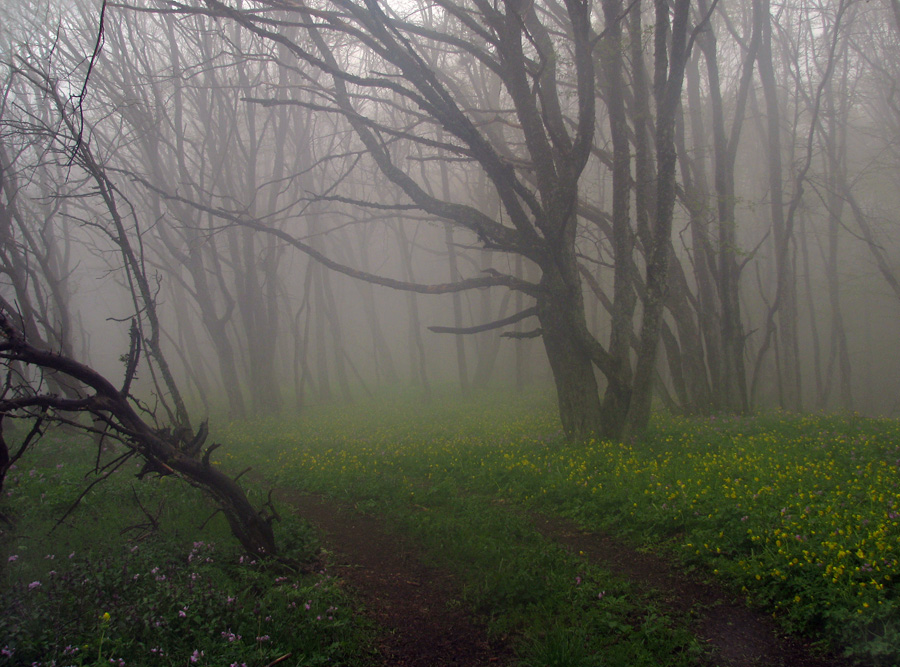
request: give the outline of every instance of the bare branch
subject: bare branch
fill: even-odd
[[[539,309],[535,306],[526,309],[520,312],[497,321],[470,327],[455,327],[433,326],[427,328],[434,333],[446,333],[463,335],[470,334],[475,334],[500,328],[516,323],[530,317],[537,315]]]

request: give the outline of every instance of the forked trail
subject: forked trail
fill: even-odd
[[[278,495],[321,532],[324,545],[334,553],[339,576],[346,581],[368,615],[381,630],[370,664],[361,667],[472,667],[516,664],[511,648],[501,640],[489,640],[484,628],[475,623],[460,602],[460,585],[449,572],[423,564],[423,551],[412,541],[399,537],[377,516],[364,514],[330,499],[283,490]],[[769,616],[749,608],[716,587],[688,577],[660,557],[638,551],[609,536],[583,531],[570,522],[557,517],[535,516],[534,525],[542,535],[569,548],[645,590],[655,590],[674,615],[691,615],[694,634],[711,648],[708,664],[724,667],[842,667],[849,664],[837,658],[814,656],[807,645],[798,639],[783,636]]]

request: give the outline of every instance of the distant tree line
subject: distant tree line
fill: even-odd
[[[684,414],[868,407],[867,383],[895,393],[899,350],[881,345],[897,332],[900,190],[900,12],[898,1],[740,0],[527,0],[385,3],[372,0],[136,0],[129,2],[28,0],[3,9],[0,128],[0,304],[32,345],[89,362],[98,355],[89,300],[82,293],[90,275],[117,281],[130,302],[102,315],[136,321],[165,422],[189,425],[186,402],[225,403],[232,417],[301,409],[308,398],[351,400],[356,394],[401,381],[416,384],[427,397],[440,372],[451,371],[464,391],[504,377],[520,386],[545,367],[555,383],[563,429],[571,438],[628,437],[644,430],[654,402]]]

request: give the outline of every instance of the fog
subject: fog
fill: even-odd
[[[490,11],[485,3],[386,3],[378,13],[348,2],[59,2],[23,0],[0,8],[0,170],[0,297],[31,340],[92,365],[111,378],[122,377],[132,319],[140,326],[146,356],[136,391],[168,403],[179,393],[192,411],[240,417],[302,411],[317,403],[352,400],[390,388],[415,388],[425,401],[436,388],[557,391],[565,432],[617,437],[640,430],[650,406],[687,414],[759,410],[853,410],[877,416],[900,413],[900,103],[900,6],[896,0],[822,3],[805,0],[676,1],[662,21],[651,4],[607,0],[580,8],[540,2]]]

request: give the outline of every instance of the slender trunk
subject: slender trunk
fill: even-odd
[[[742,77],[730,139],[726,132],[723,101],[721,92],[716,41],[712,31],[703,31],[697,41],[704,54],[710,91],[715,162],[714,181],[717,199],[719,260],[719,294],[721,310],[722,339],[726,367],[723,375],[726,405],[731,410],[745,411],[748,407],[744,358],[744,333],[740,309],[737,229],[734,169],[738,143],[743,122],[745,105],[761,35],[757,20],[754,25],[748,51],[743,64]],[[700,0],[700,12],[706,12],[707,2]]]
[[[376,384],[383,384],[396,385],[398,381],[398,376],[392,355],[384,333],[375,303],[375,294],[371,284],[358,281],[363,298],[363,310],[368,322],[367,329],[372,337],[372,352]]]
[[[178,343],[176,350],[181,358],[186,371],[193,381],[200,397],[208,413],[209,409],[210,384],[205,367],[205,361],[202,347],[199,345],[193,323],[196,315],[190,312],[187,305],[189,301],[184,290],[180,290],[172,301],[177,323]]]
[[[322,280],[322,288],[326,306],[326,315],[330,326],[331,348],[334,355],[334,365],[339,387],[343,398],[345,402],[352,402],[353,399],[348,377],[346,365],[346,354],[337,306],[332,287],[330,272],[323,272],[321,276]]]
[[[889,2],[896,29],[900,34],[900,0],[886,0]]]
[[[331,388],[328,359],[329,338],[326,333],[327,305],[322,284],[323,280],[323,275],[327,269],[317,264],[313,268],[314,296],[315,307],[313,312],[316,346],[316,371],[318,380],[319,398],[324,401],[331,401],[333,397]]]
[[[627,381],[632,373],[630,353],[633,322],[637,298],[634,283],[635,270],[634,259],[635,238],[630,219],[631,158],[624,95],[624,55],[622,45],[622,26],[619,18],[623,9],[623,0],[603,0],[603,10],[608,32],[604,46],[600,53],[605,82],[604,92],[609,112],[610,134],[613,148],[612,181],[612,238],[614,269],[613,300],[609,352],[615,366],[615,373]],[[605,410],[609,413],[613,408],[612,403],[617,399],[610,395]]]
[[[314,276],[313,269],[316,263],[309,261],[306,268],[303,286],[303,299],[297,311],[292,319],[293,351],[293,373],[295,397],[295,408],[298,413],[303,411],[305,403],[305,387],[312,377],[308,365],[309,329],[310,318],[309,314],[311,290]],[[302,317],[305,313],[307,317]]]
[[[758,0],[763,16],[763,36],[758,60],[760,77],[765,99],[767,122],[767,143],[770,210],[776,261],[776,280],[779,292],[783,294],[779,308],[779,349],[784,358],[783,369],[778,378],[784,399],[781,407],[792,410],[800,410],[800,382],[798,361],[794,356],[796,332],[796,293],[788,249],[792,239],[787,230],[784,215],[783,175],[781,142],[780,109],[777,87],[772,60],[771,31],[769,0]]]
[[[675,322],[678,345],[667,344],[667,355],[674,379],[680,375],[684,388],[679,397],[682,402],[681,410],[687,413],[697,413],[704,414],[713,409],[712,391],[709,384],[707,370],[702,347],[702,338],[690,304],[689,286],[682,267],[671,249],[669,290],[667,307]],[[669,325],[665,325],[663,335],[665,335]]]
[[[696,310],[705,350],[705,357],[709,374],[711,410],[725,410],[729,405],[728,396],[737,394],[728,390],[730,380],[726,377],[722,319],[719,307],[718,285],[715,279],[715,268],[718,262],[710,231],[711,219],[708,203],[712,198],[708,190],[708,179],[703,156],[688,152],[682,131],[679,135],[679,150],[682,178],[685,194],[685,204],[688,209],[693,255],[693,276],[697,286]],[[700,87],[700,76],[696,58],[692,58],[686,69],[686,79],[689,104],[689,117],[694,146],[705,136]]]
[[[412,292],[407,292],[407,301],[409,312],[409,324],[408,333],[413,380],[421,385],[425,402],[431,402],[431,389],[427,371],[427,359],[422,332],[422,327],[419,312],[417,295]],[[397,229],[401,258],[405,279],[409,282],[415,282],[414,271],[412,264],[412,248],[403,225],[399,224]]]
[[[809,315],[810,334],[812,342],[814,379],[816,388],[816,405],[819,410],[826,408],[827,399],[822,374],[821,347],[816,300],[813,293],[813,287],[811,275],[811,268],[809,260],[808,235],[806,231],[806,216],[802,216],[800,220],[799,251],[802,263],[806,296],[806,304]]]
[[[515,385],[516,391],[522,391],[527,383],[527,370],[526,366],[527,360],[526,347],[527,341],[522,338],[516,338],[514,342]],[[521,255],[517,255],[515,259],[515,276],[524,280],[524,262]],[[524,308],[524,296],[521,291],[517,291],[515,297],[515,312],[521,312]],[[515,332],[520,334],[523,332],[522,323],[520,322],[515,325]]]
[[[844,13],[852,3],[839,0],[829,38],[824,71],[812,99],[808,132],[804,144],[804,152],[793,180],[794,189],[785,214],[773,207],[773,230],[775,234],[776,272],[776,285],[775,294],[766,316],[765,336],[757,358],[756,369],[761,368],[763,356],[770,346],[772,336],[776,329],[774,323],[777,314],[782,332],[787,331],[789,338],[782,337],[785,346],[791,346],[790,354],[797,356],[798,338],[796,334],[796,287],[792,278],[793,269],[790,254],[794,225],[803,197],[806,180],[814,155],[814,137],[819,128],[823,93],[833,73],[836,61],[835,57]],[[765,89],[775,80],[763,71],[771,67],[771,20],[763,21],[764,29],[759,61],[761,78]],[[796,377],[787,379],[791,382],[791,390],[799,388],[799,368]],[[772,88],[773,95],[767,95],[767,110],[771,103],[778,104]],[[776,135],[770,126],[769,138],[771,142]],[[774,154],[774,147],[769,145],[770,160]],[[769,0],[761,0],[767,8]],[[776,224],[783,216],[783,225]],[[754,377],[754,385],[758,379]]]
[[[468,369],[464,336],[456,336],[455,340],[457,367],[457,372],[461,390],[464,394],[468,393],[470,388],[469,384]],[[454,241],[452,225],[445,224],[444,228],[451,282],[458,282],[461,278],[458,266],[457,252]],[[452,296],[452,307],[455,327],[462,327],[462,295],[456,291]],[[442,179],[446,179],[446,163],[441,162]],[[449,196],[448,188],[445,183],[445,198]],[[519,255],[516,260],[521,260]]]
[[[829,194],[829,215],[827,259],[825,269],[829,295],[829,304],[831,311],[831,323],[830,332],[831,338],[827,378],[828,385],[830,383],[834,361],[837,360],[840,399],[841,407],[846,410],[853,410],[853,403],[850,358],[840,296],[840,283],[838,254],[839,240],[839,231],[842,224],[841,216],[844,206],[844,201],[833,189]]]
[[[494,330],[480,334],[483,341],[482,353],[479,358],[479,362],[473,380],[474,386],[485,387],[493,374],[499,354],[502,341],[498,330]],[[503,295],[496,315],[488,314],[487,321],[506,317],[512,294],[508,292]]]
[[[458,376],[462,392],[467,394],[470,388],[464,336],[456,336],[455,340]],[[449,224],[445,224],[444,228],[451,282],[458,282],[461,277],[458,266],[457,248],[454,242],[453,227]],[[449,201],[452,195],[450,188],[448,165],[446,161],[440,161],[440,168],[442,197]],[[463,326],[462,315],[462,296],[458,291],[451,295],[455,327]],[[438,139],[443,140],[443,136],[441,132]]]
[[[690,0],[676,0],[671,32],[671,47],[669,47],[669,4],[664,0],[657,0],[655,88],[657,101],[656,150],[657,163],[656,210],[650,245],[645,249],[646,265],[646,293],[636,367],[624,434],[628,436],[642,432],[646,427],[650,416],[656,360],[663,317],[667,287],[670,240],[675,203],[677,154],[675,148],[675,119],[680,107],[680,100],[687,55],[687,29],[690,6]]]
[[[841,60],[843,65],[839,85],[839,93],[836,98],[833,84],[830,80],[825,89],[825,112],[823,116],[823,127],[826,150],[826,178],[828,182],[828,248],[826,266],[826,281],[828,285],[831,311],[831,347],[828,377],[830,381],[832,362],[837,359],[841,407],[846,410],[853,410],[851,367],[840,296],[839,261],[839,231],[843,224],[843,215],[845,203],[840,191],[848,180],[847,169],[847,130],[850,94],[848,76],[849,72],[848,51],[844,49]]]
[[[494,365],[496,354],[498,350],[496,330],[477,334],[474,338],[476,354],[476,364],[473,375],[472,382],[473,386],[483,388],[490,379]],[[478,304],[480,311],[476,316],[477,321],[488,322],[494,319],[494,295],[491,290],[485,290],[479,295]],[[482,249],[479,253],[480,269],[482,273],[492,269],[493,252],[487,249]]]

